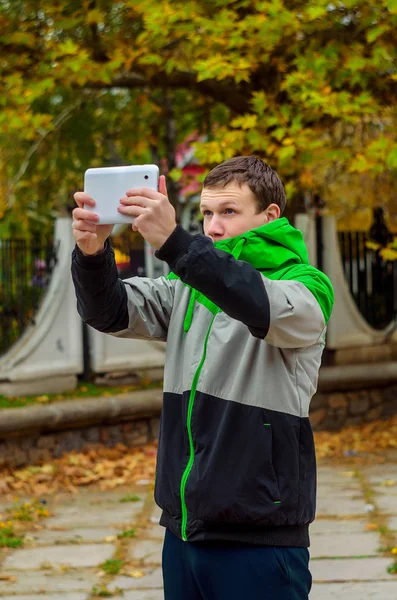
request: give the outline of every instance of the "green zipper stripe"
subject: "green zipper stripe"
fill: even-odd
[[[211,322],[205,338],[203,354],[199,365],[193,378],[189,401],[187,419],[187,428],[189,441],[190,453],[189,460],[184,472],[181,480],[180,491],[182,511],[182,521],[181,532],[183,541],[187,541],[186,529],[187,523],[187,509],[185,501],[185,489],[187,481],[194,463],[194,449],[191,428],[191,421],[194,402],[198,380],[206,357],[207,345],[211,329],[216,315],[214,315]]]
[[[220,308],[206,297],[206,296],[199,291],[195,290],[195,302],[201,304],[207,308],[214,315],[222,312]],[[180,278],[172,272],[167,276],[167,280],[180,280]],[[186,287],[193,291],[196,288],[193,288],[186,283],[182,282]]]

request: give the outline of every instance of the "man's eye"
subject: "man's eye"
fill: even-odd
[[[227,214],[233,214],[235,212],[234,209],[228,208],[226,208],[224,212]]]
[[[205,210],[202,212],[203,216],[209,216],[211,215],[211,211],[207,210]]]

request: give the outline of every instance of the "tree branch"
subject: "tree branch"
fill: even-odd
[[[22,163],[17,173],[10,183],[10,189],[11,191],[24,175],[29,164],[30,159],[38,149],[46,137],[52,132],[58,129],[71,117],[74,110],[79,107],[83,98],[79,98],[76,102],[64,109],[53,121],[54,128],[42,132],[38,140],[33,143],[25,155]]]

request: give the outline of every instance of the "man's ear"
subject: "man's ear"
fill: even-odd
[[[264,212],[266,219],[265,223],[266,222],[270,222],[280,218],[280,208],[277,204],[271,203]]]

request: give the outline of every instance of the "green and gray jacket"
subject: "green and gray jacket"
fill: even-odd
[[[315,514],[316,472],[314,442],[308,415],[310,400],[316,389],[326,327],[333,306],[333,290],[328,278],[310,265],[302,234],[283,218],[234,238],[215,243],[203,235],[192,236],[178,226],[156,256],[168,262],[173,273],[168,278],[133,278],[122,281],[118,278],[113,252],[109,245],[101,255],[85,258],[77,248],[73,252],[72,270],[80,315],[90,326],[119,337],[149,338],[167,341],[163,400],[154,498],[163,511],[160,523],[185,541],[222,540],[268,545],[305,547],[309,545],[308,527]]]

